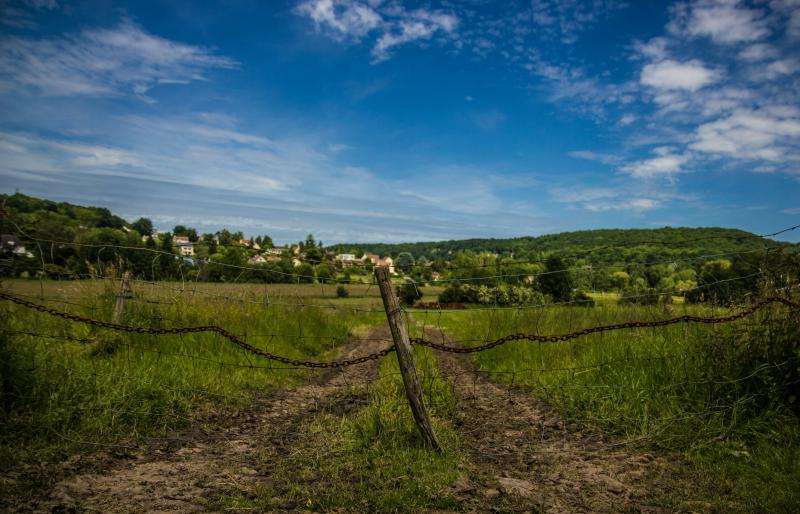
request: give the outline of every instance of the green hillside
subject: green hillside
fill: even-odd
[[[672,257],[689,257],[754,250],[766,246],[783,245],[783,243],[761,238],[752,233],[737,229],[713,227],[707,228],[665,227],[656,229],[607,229],[566,232],[535,237],[525,237],[502,239],[476,239],[390,244],[341,244],[332,248],[338,251],[354,251],[396,256],[404,252],[411,253],[416,259],[423,257],[429,260],[450,260],[457,252],[467,250],[478,253],[486,252],[519,259],[538,259],[550,253],[559,253],[584,259],[591,264],[608,264],[621,262],[640,263],[644,264],[668,259]]]

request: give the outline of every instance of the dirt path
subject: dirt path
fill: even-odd
[[[210,433],[197,430],[184,433],[175,439],[181,443],[165,448],[143,448],[123,460],[117,459],[106,462],[102,469],[75,475],[59,482],[52,489],[47,500],[36,506],[36,510],[106,512],[194,512],[206,510],[206,500],[228,493],[238,495],[253,494],[258,487],[269,483],[275,463],[289,455],[294,438],[303,422],[325,411],[341,414],[351,412],[366,403],[366,388],[377,372],[377,360],[339,370],[327,371],[310,383],[258,399],[246,410],[219,422]],[[380,350],[388,343],[376,340],[390,338],[387,327],[372,329],[367,342],[351,341],[342,348],[339,358],[349,358]]]
[[[576,425],[565,425],[553,408],[524,391],[488,380],[486,374],[477,373],[468,356],[445,353],[438,353],[439,367],[452,385],[459,405],[457,419],[459,434],[471,461],[465,474],[451,487],[450,492],[476,510],[539,511],[551,513],[598,512],[673,512],[654,505],[656,499],[672,492],[674,463],[665,458],[629,447],[615,445],[611,439],[581,430]]]

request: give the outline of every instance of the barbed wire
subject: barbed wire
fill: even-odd
[[[333,368],[350,366],[381,358],[394,350],[394,346],[359,358],[336,361],[322,362],[294,359],[277,355],[255,347],[232,333],[218,326],[214,325],[173,328],[150,328],[116,324],[81,316],[50,308],[0,291],[1,299],[47,314],[72,321],[123,332],[155,335],[184,334],[207,332],[217,333],[247,351],[264,358],[295,366],[315,368]],[[520,333],[508,335],[476,347],[455,347],[419,338],[410,338],[412,344],[429,347],[436,350],[454,353],[473,353],[490,349],[513,341],[526,340],[534,342],[549,343],[563,342],[590,334],[634,328],[661,327],[679,323],[695,323],[714,324],[731,322],[751,315],[769,304],[780,303],[792,308],[800,309],[800,303],[781,297],[771,296],[758,301],[750,307],[730,316],[708,317],[685,315],[663,320],[647,321],[635,321],[606,325],[599,325],[561,335],[544,335]]]

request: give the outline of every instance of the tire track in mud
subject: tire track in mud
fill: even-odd
[[[564,422],[554,408],[524,390],[490,380],[488,374],[477,371],[469,358],[462,355],[439,352],[437,356],[440,370],[452,387],[457,403],[456,424],[462,444],[470,459],[462,475],[446,492],[461,500],[466,508],[479,512],[494,511],[566,513],[583,512],[670,512],[674,510],[660,507],[658,499],[674,492],[676,461],[629,446],[616,445],[613,439],[598,433],[582,430],[576,425]],[[439,331],[443,343],[453,344],[445,334]]]
[[[245,409],[218,420],[208,432],[191,427],[176,437],[177,444],[158,447],[141,448],[126,459],[106,462],[96,471],[78,474],[57,482],[47,497],[31,509],[45,511],[78,509],[91,512],[197,512],[206,510],[207,501],[223,494],[254,495],[258,487],[270,484],[272,473],[278,461],[291,457],[293,445],[303,424],[325,412],[350,413],[366,404],[368,384],[376,378],[379,361],[375,360],[347,368],[328,370],[308,383],[257,398]],[[383,349],[391,338],[387,327],[375,327],[364,341],[353,339],[341,348],[338,358],[350,358]]]

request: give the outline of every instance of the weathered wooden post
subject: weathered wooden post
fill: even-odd
[[[394,342],[398,361],[407,396],[415,421],[429,448],[440,451],[441,447],[431,424],[424,402],[422,392],[416,372],[409,337],[405,327],[400,306],[391,282],[389,268],[382,266],[377,266],[374,271],[381,295]]]
[[[120,324],[124,310],[126,298],[130,298],[129,272],[127,271],[122,274],[122,280],[120,292],[117,296],[116,300],[114,316],[114,324]]]

